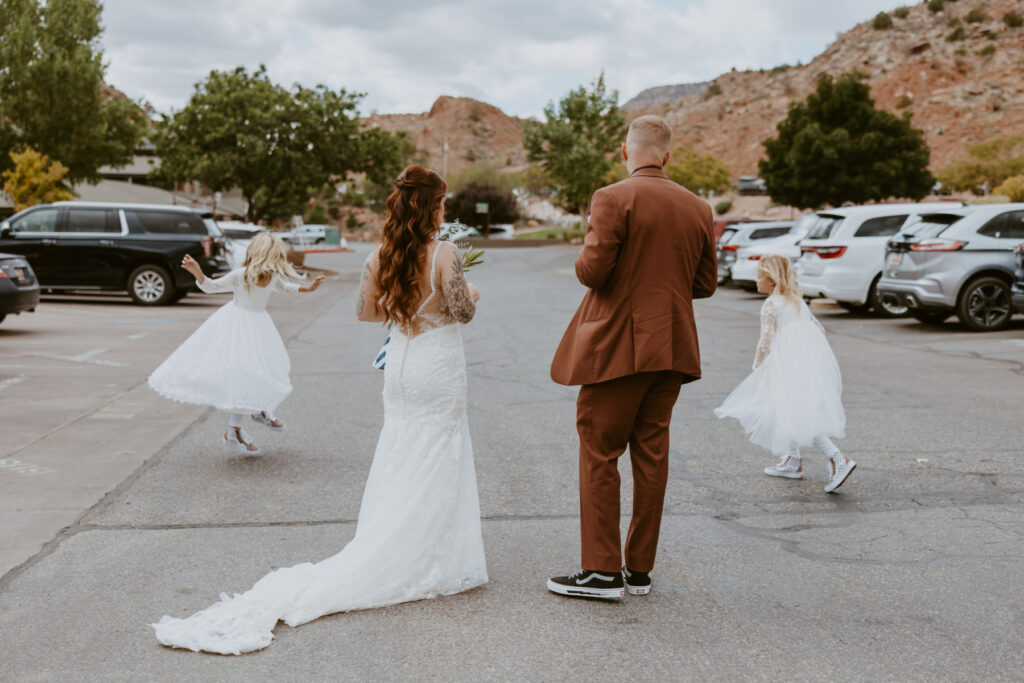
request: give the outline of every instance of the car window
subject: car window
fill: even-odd
[[[729,241],[737,231],[737,230],[730,228],[726,228],[720,237],[718,242],[721,244],[725,244],[729,242]]]
[[[47,233],[56,231],[57,218],[59,210],[55,208],[45,208],[33,211],[11,222],[11,229],[13,233]]]
[[[909,222],[901,229],[901,233],[908,236],[915,236],[925,238],[936,237],[950,226],[963,218],[963,216],[954,214],[928,214],[921,216],[921,220],[914,222]]]
[[[773,228],[765,228],[753,230],[750,234],[749,239],[756,240],[780,236],[786,234],[790,231],[790,227],[777,227]]]
[[[906,220],[907,214],[896,215],[874,218],[864,221],[856,231],[853,237],[878,237],[895,235]]]
[[[832,235],[836,228],[843,220],[841,216],[822,215],[818,215],[818,217],[810,227],[807,236],[808,239],[827,239]]]
[[[198,215],[175,212],[151,211],[125,211],[126,217],[131,227],[140,227],[149,233],[164,234],[184,234],[205,235],[209,234],[206,226]]]
[[[111,210],[88,208],[69,208],[66,223],[61,228],[60,232],[77,233],[121,233],[121,228],[119,218],[116,212]]]
[[[1024,211],[1014,211],[1001,214],[988,221],[984,226],[977,231],[979,235],[984,235],[1000,239],[1019,239],[1024,238]]]

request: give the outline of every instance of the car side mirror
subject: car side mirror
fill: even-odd
[[[0,224],[0,238],[5,238],[10,236],[12,232],[11,226],[7,223],[2,223],[4,224]]]

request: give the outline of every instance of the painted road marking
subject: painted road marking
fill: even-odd
[[[92,364],[113,367],[127,367],[129,364],[115,361],[101,360],[94,359],[95,356],[102,354],[110,350],[106,348],[102,348],[85,352],[76,356],[68,356],[52,354],[33,354],[39,357],[66,361],[72,362]]]
[[[132,340],[136,340],[144,338],[152,333],[150,332],[144,332],[142,333],[135,334],[127,336],[127,339]]]
[[[0,469],[7,470],[20,474],[29,475],[47,474],[55,472],[54,469],[23,462],[16,459],[0,459]]]
[[[25,381],[26,378],[24,374],[20,374],[20,375],[2,380],[0,380],[0,392],[10,387]]]

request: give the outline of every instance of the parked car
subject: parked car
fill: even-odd
[[[490,226],[490,239],[515,239],[514,224],[494,224]],[[460,230],[451,233],[449,239],[454,240],[463,239],[471,237],[483,237],[483,228],[470,227],[468,226]],[[442,233],[454,224],[449,223],[443,223],[441,227]]]
[[[732,283],[748,291],[756,291],[756,283],[758,268],[763,257],[769,254],[780,254],[786,256],[793,263],[797,262],[802,254],[799,245],[805,234],[792,232],[776,238],[760,241],[736,251],[735,260],[730,269]]]
[[[886,254],[885,275],[878,285],[879,292],[892,297],[908,307],[914,317],[925,323],[938,323],[955,313],[964,327],[974,331],[998,330],[1008,326],[1013,314],[1012,288],[1018,266],[1015,251],[1024,238],[1024,203],[983,205],[922,215],[921,220],[891,239]]]
[[[876,285],[881,278],[887,241],[910,219],[926,212],[932,212],[964,206],[958,203],[946,202],[927,204],[894,204],[848,207],[816,212],[817,218],[801,243],[802,256],[796,267],[799,285],[806,296],[812,298],[825,297],[834,299],[843,308],[851,312],[864,313],[871,311],[882,317],[899,317],[907,314],[907,308],[901,302],[880,296]]]
[[[721,218],[714,220],[715,239],[718,240],[722,237],[726,230],[738,224],[753,222],[763,222],[759,219],[747,217],[735,217],[733,218]]]
[[[179,266],[185,254],[191,254],[209,275],[214,277],[229,271],[224,252],[225,242],[211,214],[188,208],[159,205],[100,203],[72,201],[38,205],[22,211],[0,223],[0,251],[18,254],[31,264],[42,291],[80,290],[127,291],[135,303],[142,305],[161,305],[179,300],[195,287],[194,278]]]
[[[38,304],[40,297],[39,286],[34,273],[28,262],[20,255],[4,253],[0,253],[0,323],[10,314],[19,314],[26,311],[33,312]]]
[[[742,195],[762,195],[767,194],[766,186],[764,180],[754,176],[742,175],[737,178],[736,190]]]
[[[253,237],[267,228],[249,223],[229,221],[218,221],[217,223],[225,239],[225,257],[230,269],[235,269],[243,266],[247,248]]]
[[[717,243],[718,271],[718,282],[722,284],[728,281],[732,275],[730,269],[736,258],[736,253],[739,249],[747,246],[757,241],[775,238],[790,232],[793,225],[793,221],[782,221],[778,222],[753,222],[734,225],[726,229]]]
[[[283,240],[293,246],[307,246],[311,245],[324,244],[326,239],[326,229],[328,226],[321,224],[309,224],[297,227],[280,235]]]
[[[1024,241],[1015,248],[1015,276],[1011,291],[1012,299],[1015,310],[1020,313],[1024,313]]]

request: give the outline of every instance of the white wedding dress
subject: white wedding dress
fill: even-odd
[[[223,654],[240,654],[269,646],[278,620],[294,627],[331,613],[379,607],[465,591],[487,582],[474,463],[466,410],[466,367],[460,330],[439,290],[435,250],[431,263],[431,291],[420,307],[413,325],[414,333],[393,329],[384,372],[384,422],[364,492],[355,537],[337,554],[314,564],[306,563],[270,572],[244,594],[222,595],[220,602],[183,620],[165,616],[154,626],[157,639],[164,645]]]

